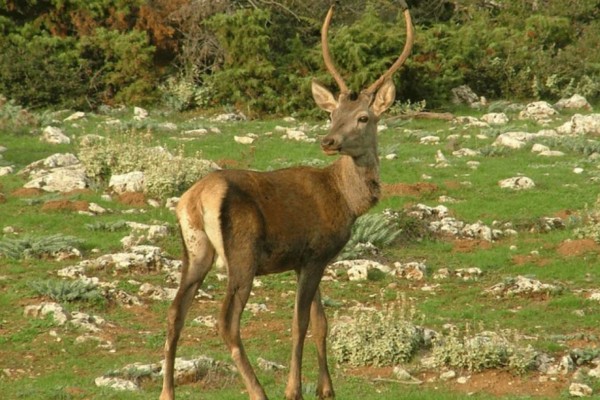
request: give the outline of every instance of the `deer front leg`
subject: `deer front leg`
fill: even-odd
[[[286,400],[303,400],[302,391],[301,375],[303,348],[307,330],[310,319],[310,309],[320,282],[321,274],[314,271],[305,269],[298,273],[298,280],[295,306],[292,327],[292,350],[289,375],[285,395]]]
[[[316,393],[319,399],[331,399],[335,398],[332,382],[328,368],[327,358],[326,341],[328,330],[327,320],[321,299],[320,290],[317,288],[311,307],[311,314],[310,318],[311,328],[316,345],[318,358],[319,373]]]

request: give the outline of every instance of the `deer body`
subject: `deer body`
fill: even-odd
[[[211,173],[191,187],[181,198],[176,210],[184,248],[182,276],[178,292],[169,309],[167,339],[165,345],[164,379],[161,400],[174,400],[174,363],[177,344],[189,306],[216,258],[220,259],[227,269],[228,282],[218,322],[219,330],[242,377],[251,400],[263,400],[267,397],[250,364],[240,337],[240,317],[249,297],[254,276],[294,270],[297,278],[297,288],[292,327],[292,352],[285,399],[302,400],[301,369],[304,340],[310,323],[317,350],[319,370],[317,392],[319,399],[335,398],[327,363],[326,346],[327,322],[318,288],[325,268],[349,240],[353,223],[378,201],[379,195],[379,166],[377,150],[377,124],[379,117],[395,100],[395,88],[389,77],[399,66],[397,62],[377,83],[353,99],[328,58],[328,51],[324,42],[325,63],[343,91],[337,99],[324,87],[313,81],[312,92],[317,105],[332,115],[330,131],[320,142],[325,154],[340,154],[339,158],[327,168],[297,167],[268,172],[237,170],[224,170]],[[408,42],[400,58],[406,57],[412,44],[412,31],[409,14],[406,10]],[[323,28],[324,37],[332,14],[331,8]]]

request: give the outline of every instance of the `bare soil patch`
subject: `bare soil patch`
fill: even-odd
[[[424,182],[418,182],[413,184],[398,183],[390,184],[383,184],[382,189],[384,197],[401,196],[406,196],[421,197],[429,195],[437,191],[439,188],[438,186],[432,183]]]
[[[512,257],[512,263],[518,266],[529,264],[532,264],[541,267],[548,265],[552,261],[548,258],[544,258],[534,255],[528,254],[526,255],[516,255]]]
[[[595,253],[600,253],[600,245],[592,239],[577,239],[575,240],[567,240],[563,242],[558,246],[557,251],[561,256],[580,256],[584,254],[592,252]]]
[[[466,384],[461,384],[454,381],[448,383],[448,386],[457,391],[467,393],[485,393],[495,396],[525,396],[549,398],[557,398],[568,385],[567,379],[561,376],[556,377],[556,382],[545,378],[540,380],[540,376],[536,374],[520,377],[505,371],[493,370],[489,370],[471,374]]]
[[[468,253],[480,250],[489,250],[493,245],[489,242],[484,240],[466,239],[457,239],[452,241],[453,247],[452,251],[456,253]]]
[[[74,211],[89,211],[89,202],[85,201],[74,201],[63,199],[60,200],[56,200],[48,201],[43,204],[41,208],[42,211],[59,211],[63,210]]]
[[[146,205],[146,198],[144,194],[139,192],[127,192],[118,196],[118,201],[126,205],[131,206],[138,207],[142,207]]]

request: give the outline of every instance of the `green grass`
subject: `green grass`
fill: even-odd
[[[573,230],[583,222],[576,217],[565,229],[545,233],[529,232],[542,217],[550,217],[567,209],[576,214],[595,202],[597,195],[589,178],[600,175],[597,164],[566,144],[555,147],[567,154],[560,158],[543,158],[531,153],[529,147],[468,158],[455,158],[446,137],[459,133],[458,148],[487,149],[497,134],[512,130],[541,130],[530,122],[512,121],[508,126],[494,129],[464,128],[442,121],[394,121],[380,136],[381,154],[398,153],[398,160],[381,160],[381,178],[384,183],[407,183],[430,182],[439,188],[426,196],[385,197],[373,212],[389,208],[398,211],[419,202],[435,207],[441,194],[460,200],[448,206],[453,216],[466,222],[511,222],[520,235],[466,252],[457,251],[452,241],[433,237],[398,237],[381,255],[382,261],[424,261],[429,269],[424,282],[411,282],[385,276],[362,283],[350,282],[344,277],[321,285],[331,323],[335,314],[350,315],[349,308],[358,303],[379,308],[382,298],[391,302],[402,292],[414,302],[425,326],[442,331],[444,324],[479,326],[489,329],[513,329],[530,337],[535,348],[560,358],[570,347],[555,337],[581,334],[600,337],[600,303],[585,300],[578,290],[598,288],[600,254],[596,251],[580,255],[564,256],[557,252],[559,244],[573,237]],[[93,379],[135,361],[160,362],[169,303],[148,301],[141,307],[128,308],[114,304],[90,304],[80,301],[68,302],[68,309],[100,315],[113,325],[104,332],[114,345],[115,352],[96,348],[93,343],[74,345],[74,339],[84,332],[70,326],[60,327],[48,319],[34,320],[23,317],[24,306],[50,300],[49,293],[32,291],[30,283],[56,280],[56,271],[80,260],[16,259],[0,258],[0,369],[20,370],[9,377],[0,373],[3,397],[13,399],[155,399],[160,391],[160,382],[146,382],[138,393],[124,393],[95,387]],[[326,164],[335,160],[320,153],[319,145],[282,140],[276,126],[294,127],[300,123],[271,120],[231,123],[216,123],[192,114],[166,114],[152,111],[149,122],[133,122],[129,111],[114,114],[126,122],[119,128],[103,124],[107,116],[91,115],[75,124],[61,124],[65,132],[76,139],[90,133],[116,137],[132,128],[151,145],[164,145],[173,150],[182,147],[188,157],[199,153],[209,160],[226,160],[235,167],[267,170],[300,164]],[[104,188],[66,195],[53,194],[24,198],[11,195],[26,182],[20,175],[0,176],[0,191],[7,200],[0,205],[0,229],[11,225],[20,235],[48,236],[59,234],[79,238],[84,260],[121,250],[120,239],[128,233],[128,229],[102,229],[123,220],[150,223],[166,223],[175,227],[175,216],[164,208],[141,207],[143,212],[122,214],[133,207],[101,199]],[[266,303],[270,311],[254,316],[245,312],[242,335],[251,360],[261,357],[288,365],[290,347],[295,278],[294,274],[260,277],[263,286],[255,289],[249,302]],[[392,382],[388,371],[377,380],[370,369],[353,369],[330,361],[335,387],[340,399],[463,399],[468,396],[450,385],[438,381],[415,386]],[[194,325],[190,320],[201,315],[217,315],[226,283],[218,281],[213,270],[202,287],[215,298],[193,303],[177,354],[181,356],[207,355],[231,363],[228,353],[215,329]],[[39,142],[38,136],[0,132],[0,145],[7,147],[0,165],[15,165],[17,170],[57,152],[78,152],[77,139],[70,145],[53,146]],[[532,276],[546,283],[561,284],[565,289],[562,293],[543,298],[518,297],[497,299],[483,291],[507,277]],[[215,381],[177,387],[178,398],[246,399],[240,377],[234,375]],[[98,271],[94,274],[104,281],[119,281],[116,287],[134,295],[138,286],[129,281],[163,283],[164,273],[150,273]],[[109,210],[105,215],[89,216],[70,211],[40,211],[45,201],[59,199],[92,201]],[[431,275],[441,268],[458,269],[478,266],[484,273],[478,280],[465,282],[457,278],[434,282]],[[287,372],[257,372],[271,398],[283,396]],[[535,190],[515,192],[499,189],[497,181],[520,174],[531,177],[536,184]],[[311,338],[306,340],[305,387],[312,392],[316,384],[316,357]],[[157,244],[175,259],[180,256],[180,240],[176,230]],[[223,132],[181,142],[181,130],[217,127]],[[260,137],[250,146],[235,143],[233,137],[255,132]],[[448,168],[431,168],[438,148],[449,158]],[[440,145],[422,146],[418,138],[427,134],[440,135]],[[175,122],[180,129],[171,132],[159,126],[164,122]],[[423,284],[440,284],[433,292],[421,291]],[[467,398],[489,399],[485,391],[478,391]],[[513,399],[534,397],[509,393],[499,398]],[[481,162],[479,168],[473,171],[467,164],[468,159]],[[577,345],[593,348],[594,340],[580,340]],[[571,172],[576,165],[586,169],[582,175]],[[317,138],[324,130],[308,131],[308,135]],[[566,398],[565,389],[550,398]],[[306,122],[311,126],[324,124],[324,120]],[[417,361],[407,367],[419,369]],[[477,139],[479,133],[491,139]],[[6,233],[0,239],[14,237]],[[522,379],[538,379],[531,375]],[[91,224],[101,228],[86,228]]]

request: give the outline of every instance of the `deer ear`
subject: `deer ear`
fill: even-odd
[[[372,106],[373,111],[376,116],[380,116],[384,112],[392,105],[395,100],[395,85],[391,79],[386,79],[376,94]]]
[[[322,109],[330,113],[338,107],[338,103],[330,91],[323,86],[319,84],[315,81],[312,81],[312,91],[313,97],[317,105]]]

